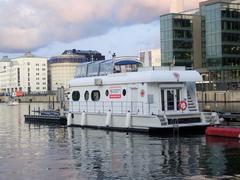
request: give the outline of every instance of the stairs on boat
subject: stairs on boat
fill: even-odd
[[[187,100],[188,108],[190,112],[197,111],[197,108],[195,103],[192,99],[192,97],[188,94]]]

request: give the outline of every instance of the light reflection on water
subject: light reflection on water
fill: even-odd
[[[145,134],[113,132],[98,130],[75,128],[71,128],[37,125],[24,123],[23,115],[28,113],[28,104],[21,104],[18,106],[9,107],[4,104],[0,104],[0,175],[0,179],[87,179],[198,179],[220,177],[224,175],[230,179],[240,174],[240,144],[238,140],[225,139],[219,138],[206,138],[204,135],[175,138],[170,136],[166,137],[152,136]]]

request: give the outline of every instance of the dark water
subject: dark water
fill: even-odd
[[[70,179],[153,179],[203,179],[207,178],[212,179],[237,179],[240,175],[240,143],[238,140],[217,138],[207,138],[203,135],[186,137],[165,137],[151,136],[144,134],[112,132],[108,132],[100,130],[43,126],[24,123],[23,115],[28,112],[28,104],[21,104],[18,106],[10,107],[0,103],[0,180],[15,179],[19,180],[38,179],[49,179],[53,180]]]

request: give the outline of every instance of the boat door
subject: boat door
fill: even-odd
[[[178,105],[180,98],[180,89],[163,89],[162,91],[161,89],[162,101],[162,110],[165,111],[177,111],[178,109]]]

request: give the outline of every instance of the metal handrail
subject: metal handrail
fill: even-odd
[[[69,101],[69,111],[72,112],[83,112],[83,111],[91,113],[106,113],[109,111],[116,114],[127,114],[125,113],[130,112],[134,115],[146,115],[157,114],[158,112],[158,108],[157,104],[148,104],[141,101]]]

